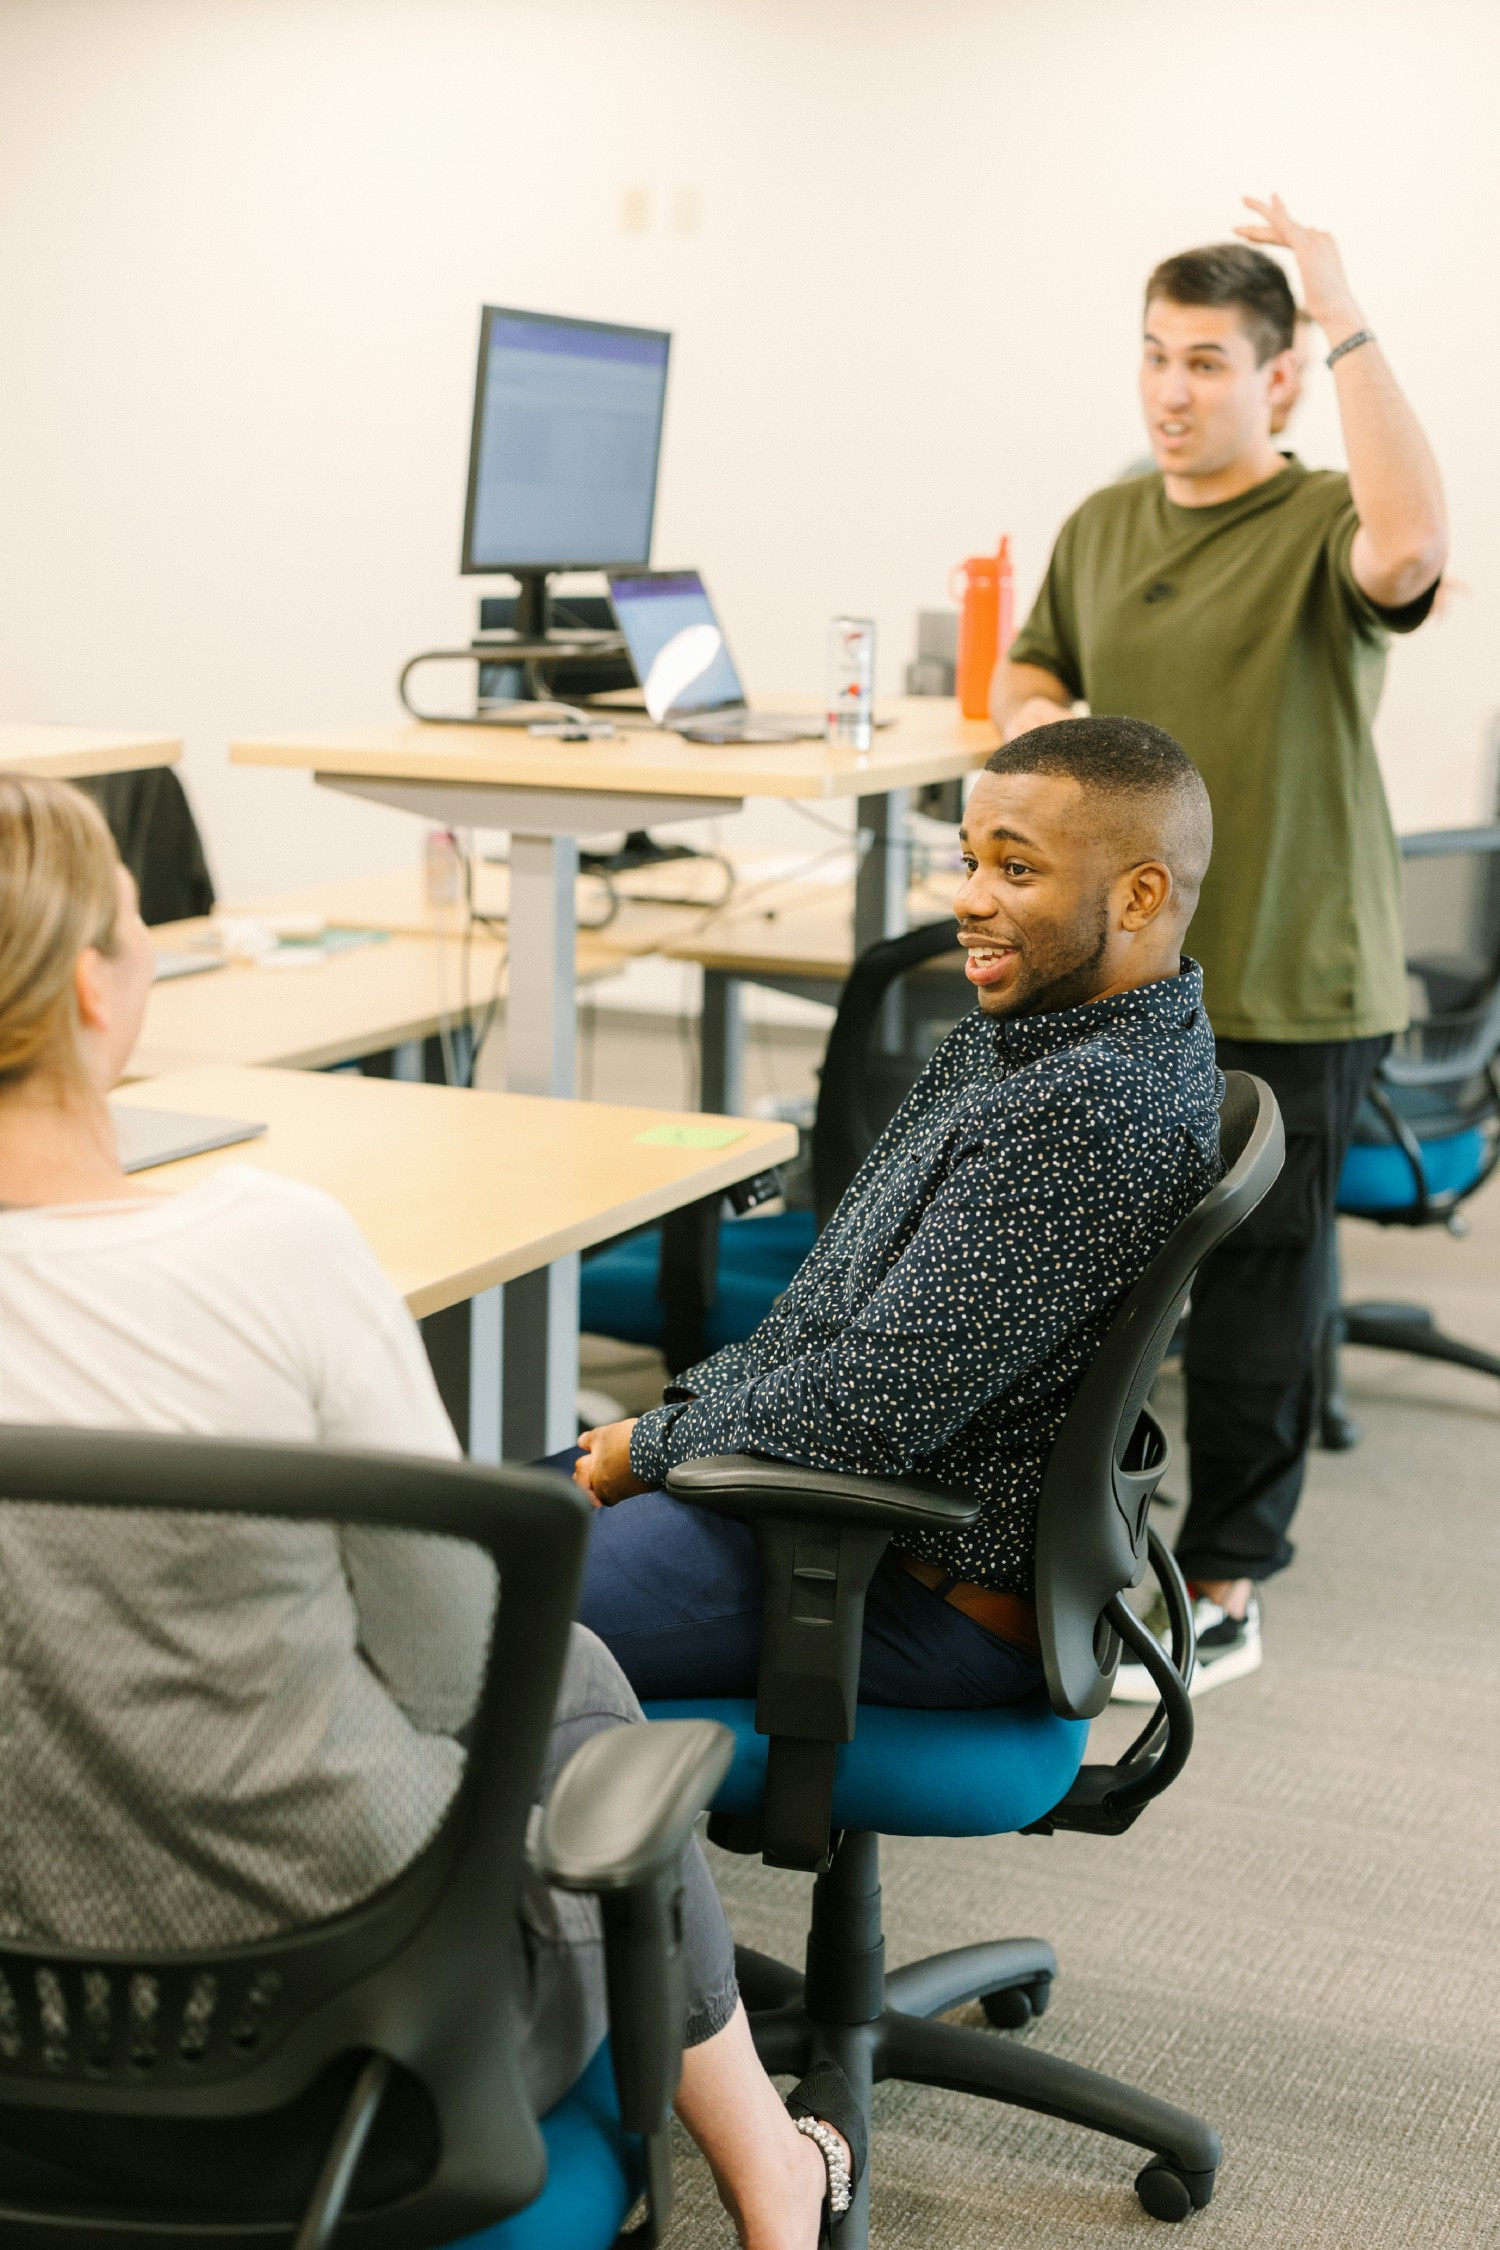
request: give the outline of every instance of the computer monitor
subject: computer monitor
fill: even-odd
[[[545,630],[546,580],[551,572],[649,563],[670,343],[670,333],[491,307],[483,310],[472,433],[461,570],[466,574],[506,572],[521,581],[515,624],[525,639]]]

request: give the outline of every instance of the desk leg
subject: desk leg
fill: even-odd
[[[411,1040],[400,1043],[391,1050],[391,1066],[390,1075],[393,1080],[408,1082],[422,1082],[425,1078],[425,1059],[424,1046],[422,1040]]]
[[[527,1463],[577,1442],[579,1258],[574,1254],[504,1285],[504,1448],[507,1459]]]
[[[870,833],[870,845],[857,867],[854,918],[854,947],[856,959],[872,942],[903,933],[908,926],[907,903],[910,878],[910,843],[907,822],[910,791],[903,789],[860,799],[857,804],[857,827]]]
[[[503,1320],[501,1288],[494,1287],[420,1321],[420,1330],[439,1393],[468,1458],[494,1465],[500,1463],[503,1380]]]
[[[700,1109],[724,1115],[742,1115],[743,1089],[744,1030],[740,981],[723,970],[703,970],[700,1030]]]
[[[569,1098],[575,1091],[576,1004],[575,981],[577,842],[573,836],[512,834],[510,848],[509,950],[506,1021],[506,1083],[511,1092]]]
[[[506,1083],[512,1092],[570,1098],[575,1092],[576,1016],[575,980],[577,841],[573,836],[511,833]],[[578,1260],[575,1254],[506,1285],[504,1321],[504,1445],[507,1458],[526,1462],[575,1442],[578,1375]]]

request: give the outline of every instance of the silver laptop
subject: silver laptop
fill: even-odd
[[[772,716],[751,711],[709,596],[696,570],[609,572],[608,577],[612,604],[652,718],[690,740],[712,744],[773,743],[824,738],[824,716]]]
[[[265,1123],[113,1104],[109,1106],[122,1168],[129,1175],[258,1137],[267,1131]]]

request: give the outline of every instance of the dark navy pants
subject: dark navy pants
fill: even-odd
[[[700,1696],[746,1697],[755,1695],[761,1635],[762,1583],[755,1538],[746,1523],[698,1509],[657,1489],[596,1511],[577,1615],[607,1644],[642,1701]],[[1041,1686],[1041,1659],[984,1629],[904,1571],[887,1552],[867,1596],[859,1695],[867,1703],[930,1708],[978,1708],[1016,1701]],[[570,1448],[543,1464],[570,1471],[579,1454]]]

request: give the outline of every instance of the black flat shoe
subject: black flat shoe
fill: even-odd
[[[828,2244],[834,2226],[845,2212],[866,2166],[869,2150],[865,2122],[847,2078],[835,2063],[824,2061],[817,2064],[786,2097],[786,2107],[793,2120],[804,2119],[834,2128],[849,2149],[849,2174],[846,2188],[841,2178],[842,2164],[814,2133],[807,2135],[818,2145],[828,2171],[829,2186],[824,2201],[819,2244]]]

